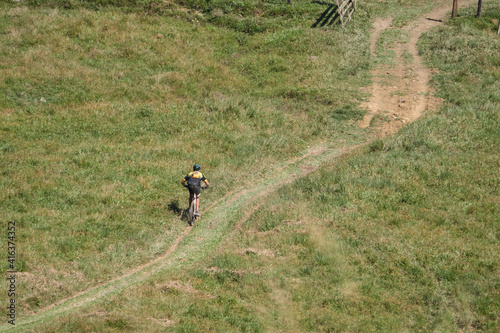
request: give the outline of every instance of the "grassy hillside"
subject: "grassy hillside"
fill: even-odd
[[[378,16],[394,16],[399,26],[428,9],[432,1],[363,1],[356,20],[345,31],[329,24],[312,28],[329,6],[318,2],[294,1],[293,6],[271,2],[199,2],[192,0],[154,6],[148,1],[130,1],[120,8],[107,1],[34,1],[0,5],[0,187],[0,215],[17,222],[18,266],[23,283],[19,285],[19,312],[22,316],[120,274],[163,253],[184,228],[179,211],[187,206],[185,193],[178,183],[194,162],[201,164],[214,186],[203,198],[206,207],[236,186],[243,187],[313,145],[323,142],[333,148],[360,142],[367,135],[354,125],[364,112],[357,107],[370,80],[369,19]],[[464,17],[423,37],[421,48],[432,67],[440,68],[434,80],[445,107],[386,140],[380,140],[344,160],[285,187],[254,212],[248,222],[209,257],[182,272],[167,273],[73,314],[43,325],[39,331],[251,331],[495,331],[499,324],[499,131],[499,39],[494,37],[492,19],[500,17],[498,6],[489,5],[481,20]]]
[[[337,163],[325,166],[322,170],[283,188],[254,213],[247,223],[210,257],[185,272],[156,277],[147,284],[134,288],[100,306],[89,308],[79,317],[45,326],[48,331],[70,328],[94,330],[117,328],[131,330],[190,332],[207,331],[273,332],[336,331],[381,331],[493,332],[497,330],[500,299],[499,288],[499,149],[500,91],[497,53],[500,45],[492,33],[494,26],[490,18],[499,13],[496,8],[480,20],[463,18],[425,35],[421,42],[421,48],[430,65],[441,70],[434,78],[438,93],[445,101],[442,109],[409,126],[391,138],[378,141]]]
[[[55,301],[126,271],[164,251],[186,225],[180,218],[179,211],[187,206],[187,195],[178,183],[194,163],[200,163],[214,186],[203,205],[220,197],[234,187],[240,187],[265,174],[268,168],[296,155],[309,145],[329,139],[335,144],[348,133],[355,139],[361,134],[351,122],[364,114],[354,106],[362,95],[357,88],[369,84],[369,66],[367,22],[351,32],[337,30],[333,39],[331,31],[296,27],[255,35],[217,27],[209,23],[144,13],[127,13],[115,8],[91,10],[85,8],[67,9],[44,5],[31,7],[2,3],[0,44],[1,174],[0,215],[18,222],[17,239],[20,244],[18,263],[25,281],[19,292],[21,312],[34,311]],[[358,43],[355,48],[347,48],[347,34]]]
[[[171,331],[238,331],[247,332],[274,331],[297,332],[311,331],[372,332],[432,331],[443,332],[494,332],[499,329],[500,297],[499,262],[500,208],[499,183],[500,112],[499,57],[500,43],[494,34],[495,24],[492,19],[498,16],[500,8],[492,5],[482,19],[462,18],[424,35],[420,45],[429,65],[440,70],[433,80],[445,104],[440,111],[410,125],[391,138],[374,142],[364,149],[284,188],[253,214],[242,230],[208,259],[182,276],[168,276],[147,288],[140,288],[115,301],[132,309],[124,317],[108,308],[102,307],[131,327],[142,325],[129,317],[141,309],[132,300],[150,298],[166,307],[166,316],[177,323]],[[172,279],[179,281],[180,286],[164,287]]]
[[[29,1],[19,4],[3,4],[0,39],[2,132],[1,141],[2,163],[2,215],[20,221],[20,239],[31,241],[19,262],[22,270],[47,276],[46,285],[64,284],[64,295],[114,275],[117,261],[119,272],[159,253],[180,230],[176,213],[186,200],[176,184],[194,162],[201,163],[215,184],[212,199],[228,191],[230,184],[248,182],[266,172],[267,167],[289,157],[326,138],[334,143],[348,134],[359,135],[350,120],[358,119],[364,113],[355,106],[363,94],[357,89],[368,84],[367,22],[361,21],[349,31],[308,29],[324,6],[298,2],[305,14],[295,18],[296,22],[307,21],[307,26],[284,26],[276,31],[254,35],[232,29],[220,29],[206,21],[193,19],[197,14],[178,6],[162,16],[138,10],[136,6],[94,8],[84,1]],[[61,296],[56,293],[34,296],[28,307],[34,309]],[[59,272],[71,262],[72,272],[65,277]],[[81,279],[71,287],[74,273]],[[41,285],[36,280],[28,285]]]

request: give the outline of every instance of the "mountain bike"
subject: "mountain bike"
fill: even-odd
[[[197,195],[193,195],[193,199],[190,204],[190,206],[188,210],[188,224],[191,226],[193,226],[196,221],[200,216],[199,212],[196,211],[196,206],[198,198],[198,196]],[[201,187],[202,191],[203,190],[207,189],[207,187]],[[187,187],[189,186],[184,186]]]

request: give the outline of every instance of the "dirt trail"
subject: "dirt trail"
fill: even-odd
[[[91,305],[107,296],[117,293],[125,289],[138,284],[156,275],[169,270],[181,269],[186,265],[200,259],[204,254],[212,252],[214,248],[220,244],[227,235],[238,230],[257,208],[266,197],[284,185],[315,170],[324,163],[339,157],[358,147],[358,145],[333,149],[318,148],[305,153],[302,157],[286,162],[284,167],[277,168],[268,176],[255,183],[251,188],[236,191],[232,194],[218,200],[218,204],[213,206],[205,212],[201,221],[192,228],[187,226],[166,252],[153,260],[135,268],[123,275],[50,305],[29,316],[18,318],[15,328],[9,325],[0,325],[0,331],[11,329],[15,331],[30,328],[38,324],[49,321],[53,318],[84,306]]]
[[[393,64],[379,64],[372,73],[374,77],[373,85],[368,89],[371,96],[367,102],[363,103],[362,107],[368,109],[368,113],[358,125],[362,128],[370,127],[376,130],[378,136],[383,137],[394,133],[404,125],[417,119],[426,111],[436,109],[440,101],[431,94],[429,83],[433,71],[424,66],[421,58],[418,53],[417,43],[422,33],[435,26],[440,25],[450,10],[451,5],[447,2],[441,5],[432,12],[418,20],[413,24],[402,29],[404,34],[409,35],[409,41],[405,43],[396,43],[391,49],[395,54]],[[374,30],[370,49],[374,57],[377,57],[377,42],[384,30],[391,28],[391,19],[379,19],[374,22]],[[468,5],[469,1],[461,3],[462,7]]]
[[[237,231],[261,205],[265,197],[297,177],[306,175],[314,171],[325,162],[333,160],[359,147],[355,145],[331,150],[324,144],[312,148],[301,157],[292,159],[273,171],[272,177],[265,178],[255,184],[252,188],[235,191],[218,200],[205,210],[202,226],[187,227],[164,254],[149,262],[137,267],[123,275],[50,305],[30,316],[18,318],[15,328],[9,325],[0,325],[0,332],[8,329],[23,330],[79,307],[91,304],[106,296],[137,284],[154,275],[169,269],[178,269],[186,262],[191,262],[201,253],[207,252],[219,244],[228,233]],[[428,84],[432,71],[424,67],[417,51],[417,42],[420,35],[428,29],[439,24],[450,9],[448,2],[427,16],[420,19],[415,24],[404,29],[409,32],[410,38],[408,44],[397,44],[394,51],[396,55],[394,66],[380,65],[373,72],[376,79],[370,89],[372,96],[363,106],[370,110],[366,117],[358,125],[364,128],[371,127],[378,131],[378,136],[385,136],[395,132],[404,124],[415,120],[426,110],[432,107],[435,102],[429,94],[430,89]],[[376,56],[376,45],[381,33],[391,25],[391,19],[374,21],[374,31],[370,48]],[[389,115],[389,122],[376,122],[372,121],[376,115]],[[412,55],[413,62],[406,62],[403,58],[405,51]]]

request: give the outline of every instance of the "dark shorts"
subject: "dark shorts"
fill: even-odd
[[[196,186],[188,185],[188,189],[191,195],[192,194],[197,194],[195,195],[199,196],[201,192],[201,186]]]

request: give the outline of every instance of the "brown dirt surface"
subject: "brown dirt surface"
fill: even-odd
[[[432,90],[429,84],[433,70],[424,66],[423,62],[418,52],[417,42],[420,37],[425,31],[442,23],[451,8],[448,2],[444,2],[431,13],[418,19],[415,23],[401,29],[409,36],[409,43],[395,43],[391,48],[395,54],[394,63],[389,65],[385,64],[378,65],[372,72],[374,81],[368,91],[371,95],[370,99],[360,105],[368,110],[367,114],[358,125],[362,128],[371,128],[375,130],[377,136],[382,137],[393,134],[404,125],[418,119],[424,112],[436,110],[442,101],[432,95]],[[377,42],[382,32],[390,28],[394,29],[390,18],[376,19],[374,23],[374,30],[370,47],[373,57],[377,56]],[[468,1],[460,4],[463,6],[468,5]]]

